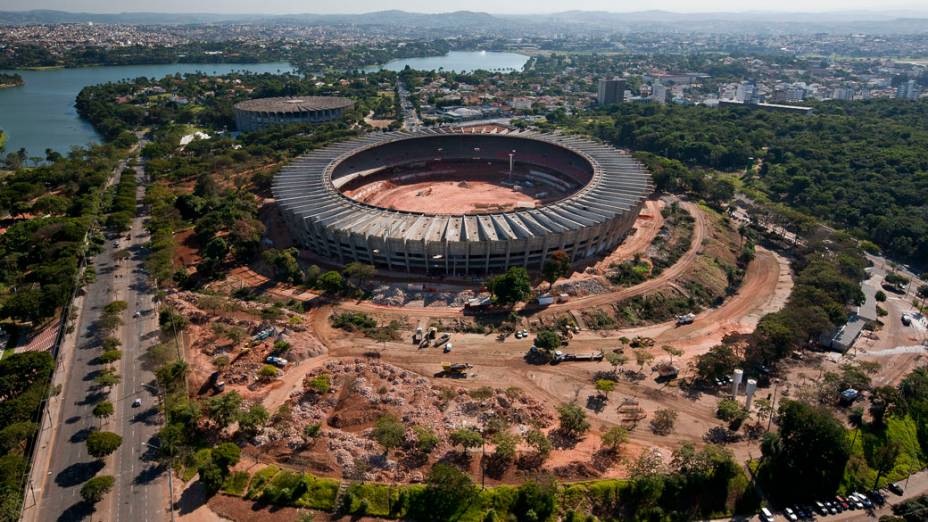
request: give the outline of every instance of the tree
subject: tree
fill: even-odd
[[[484,442],[481,434],[476,430],[468,428],[464,428],[456,430],[449,435],[449,442],[454,446],[461,446],[464,451],[481,446]]]
[[[569,255],[561,249],[551,254],[543,266],[542,271],[544,279],[553,287],[553,283],[562,277],[569,275],[571,270],[571,264]]]
[[[92,413],[95,417],[102,419],[108,418],[114,414],[114,405],[108,401],[103,402],[99,403],[93,408]]]
[[[722,344],[714,346],[706,353],[696,358],[696,374],[698,379],[704,382],[711,382],[718,378],[731,374],[736,367],[741,363],[742,359],[731,346]]]
[[[208,259],[218,262],[222,262],[228,254],[229,250],[228,244],[223,237],[217,237],[210,240],[206,245],[203,252],[203,256]]]
[[[673,356],[682,356],[684,352],[682,350],[670,345],[664,345],[660,348],[670,356],[670,364],[673,364]]]
[[[497,303],[505,306],[512,305],[516,303],[527,299],[531,292],[531,282],[527,271],[521,267],[510,267],[506,273],[492,278],[487,281],[487,286]]]
[[[416,438],[415,446],[418,451],[425,455],[430,454],[438,445],[440,441],[433,431],[429,427],[417,425],[412,428]]]
[[[557,409],[559,420],[559,430],[566,435],[572,437],[578,437],[582,435],[590,429],[590,425],[586,418],[586,414],[584,410],[575,404],[571,403],[565,403],[560,405]]]
[[[608,398],[609,393],[611,393],[615,388],[616,382],[610,379],[598,379],[595,383],[595,388],[603,397]]]
[[[889,386],[883,386],[875,388],[871,391],[870,404],[870,412],[875,425],[880,426],[884,426],[885,417],[891,413],[897,405],[903,402],[902,396],[896,388]]]
[[[746,413],[740,404],[736,401],[732,399],[721,399],[718,404],[716,415],[719,419],[730,422],[739,419],[743,419]]]
[[[101,353],[98,357],[99,361],[104,364],[110,364],[115,362],[121,359],[122,355],[121,351],[117,349],[107,350]]]
[[[399,419],[393,415],[388,414],[382,416],[378,419],[372,434],[373,437],[384,449],[385,456],[391,450],[400,446],[405,441],[405,429]]]
[[[239,462],[241,454],[241,450],[236,444],[229,442],[224,442],[219,444],[211,450],[211,459],[224,470],[227,470]]]
[[[762,445],[762,452],[767,465],[765,469],[769,476],[770,491],[784,501],[800,501],[833,495],[841,482],[849,455],[848,442],[845,428],[827,409],[792,400],[783,400],[778,411],[779,434],[771,434]]]
[[[622,353],[610,351],[605,353],[604,357],[609,364],[613,367],[613,374],[617,376],[618,367],[623,365],[628,362],[628,357]]]
[[[259,403],[251,405],[246,411],[241,413],[239,420],[239,430],[248,436],[253,436],[259,432],[267,423],[269,419],[269,414],[265,407]]]
[[[102,431],[95,431],[89,435],[86,442],[88,453],[95,458],[101,459],[116,451],[122,443],[122,437],[115,433]]]
[[[652,431],[656,434],[661,435],[669,435],[673,430],[679,413],[675,410],[669,409],[658,409],[654,414],[650,423]]]
[[[534,448],[537,457],[542,461],[546,459],[552,450],[552,445],[548,437],[544,433],[537,429],[532,429],[525,434],[525,439],[527,444]]]
[[[431,522],[442,522],[455,519],[455,515],[466,508],[477,495],[477,490],[470,477],[454,467],[447,464],[436,464],[431,470],[427,479],[425,489],[422,494],[416,497],[410,509],[410,519]]]
[[[323,292],[327,294],[334,295],[340,293],[344,287],[344,282],[342,277],[338,272],[330,271],[321,275],[318,279],[318,285]]]
[[[95,504],[101,501],[106,494],[112,489],[115,481],[114,477],[109,475],[100,475],[90,479],[81,487],[80,494],[83,500],[91,504]]]
[[[561,341],[559,336],[554,330],[548,329],[544,329],[537,333],[534,343],[537,348],[547,351],[551,351],[555,350],[561,346]]]
[[[209,398],[206,402],[206,416],[221,430],[227,427],[239,419],[242,405],[244,400],[238,392],[234,391],[228,393]]]
[[[362,287],[365,283],[368,280],[374,276],[376,271],[375,267],[373,265],[356,262],[349,262],[343,270],[344,276],[350,280],[354,278],[356,287]]]
[[[639,366],[639,372],[643,371],[644,366],[654,359],[654,355],[649,352],[645,350],[636,350],[635,353],[636,361]]]
[[[515,458],[517,446],[519,441],[518,437],[508,432],[499,432],[494,435],[491,442],[496,446],[493,455],[493,459],[498,463],[505,464],[510,462]]]
[[[120,376],[111,369],[106,369],[98,373],[94,378],[94,382],[97,387],[105,388],[117,385],[121,381]]]
[[[618,453],[621,446],[628,441],[629,437],[628,430],[619,426],[611,428],[601,435],[602,446],[613,453]]]
[[[877,473],[873,486],[874,488],[878,487],[880,478],[893,469],[901,452],[901,447],[898,441],[892,440],[878,447],[874,450],[872,460]]]

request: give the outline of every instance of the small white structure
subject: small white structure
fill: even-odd
[[[742,381],[743,377],[743,369],[735,369],[732,376],[733,383],[732,384],[732,389],[733,397],[737,397],[740,385]]]
[[[748,379],[746,382],[745,394],[746,394],[745,410],[749,412],[752,404],[753,396],[756,390],[757,386],[757,381],[754,379]]]

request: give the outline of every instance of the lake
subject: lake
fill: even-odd
[[[0,128],[8,135],[4,154],[25,148],[30,156],[45,157],[45,149],[50,148],[63,153],[68,151],[71,146],[99,142],[100,138],[89,123],[79,118],[74,103],[77,95],[84,86],[141,77],[160,78],[170,74],[199,72],[215,75],[226,74],[235,71],[246,71],[258,73],[275,73],[292,72],[292,67],[286,62],[253,64],[177,64],[89,67],[85,68],[15,71],[23,77],[25,85],[14,88],[0,89]]]
[[[485,70],[498,72],[521,71],[529,59],[528,56],[516,53],[479,51],[454,51],[442,56],[399,59],[393,60],[380,66],[368,67],[366,71],[375,71],[381,69],[385,69],[393,71],[401,71],[408,65],[414,70],[428,71],[442,69],[446,71],[469,72],[476,70]]]

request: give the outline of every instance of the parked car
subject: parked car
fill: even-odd
[[[902,487],[895,483],[892,483],[887,486],[888,490],[895,494],[900,496],[903,495],[904,491]]]
[[[132,403],[132,407],[134,408],[136,407],[140,407],[142,403],[142,401],[140,398],[136,398]]]
[[[820,501],[816,501],[815,504],[815,508],[818,513],[823,516],[825,516],[829,515],[829,511],[825,505]]]
[[[798,521],[798,516],[796,512],[791,508],[787,506],[784,510],[784,513],[786,517],[789,521],[794,522]]]
[[[852,495],[854,497],[862,504],[864,508],[872,508],[872,502],[864,495],[858,492],[853,492]]]
[[[885,505],[885,498],[881,491],[875,489],[870,491],[868,495],[872,502],[880,506]]]
[[[281,368],[285,367],[289,362],[285,359],[274,356],[270,356],[266,358],[266,362],[274,365]]]
[[[771,511],[767,507],[762,507],[759,515],[761,519],[765,522],[774,522],[774,517]]]
[[[850,503],[849,503],[848,499],[845,498],[840,496],[835,496],[835,500],[840,507],[844,510],[852,509],[854,504]]]

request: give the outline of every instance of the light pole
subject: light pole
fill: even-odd
[[[774,380],[774,386],[773,397],[771,403],[771,411],[769,416],[767,425],[765,433],[769,431],[773,416],[776,410],[776,396],[778,385],[780,381],[777,377]]]
[[[516,150],[512,150],[512,152],[508,154],[509,158],[509,176],[510,182],[512,177],[514,165],[514,156],[516,152]]]

